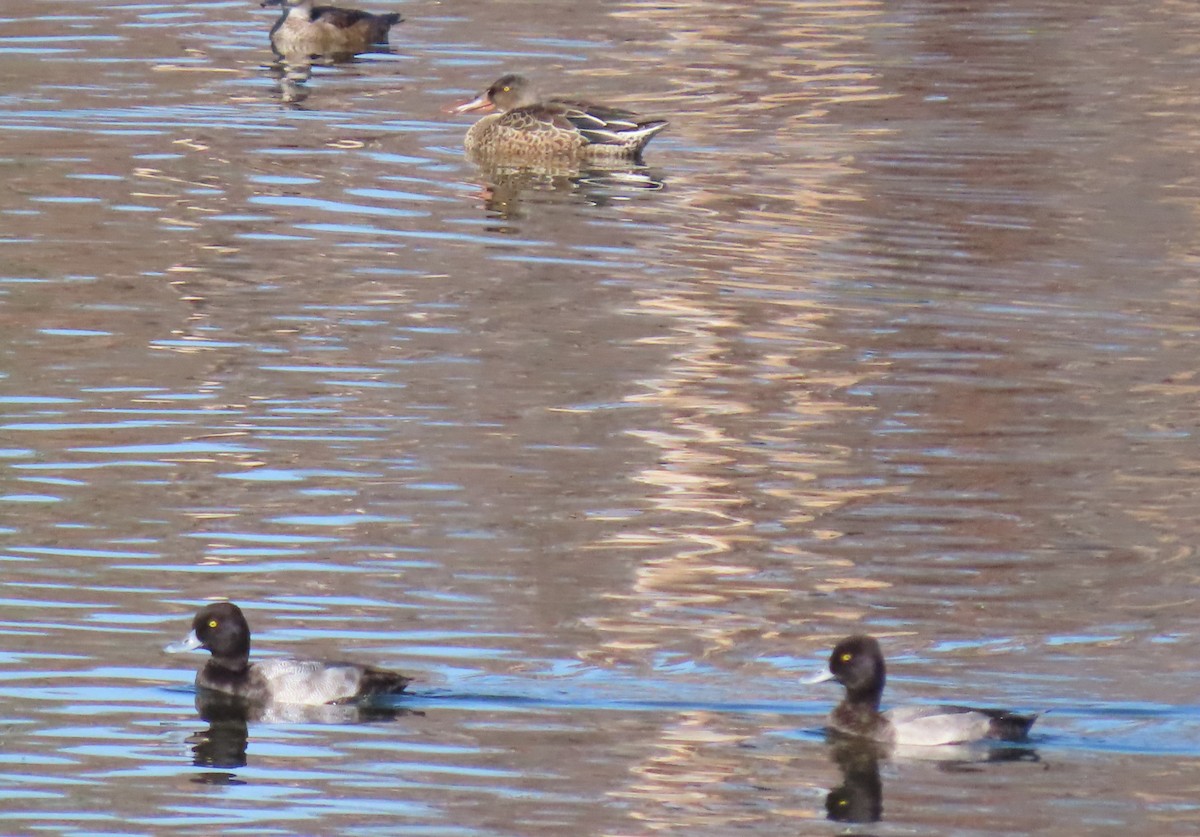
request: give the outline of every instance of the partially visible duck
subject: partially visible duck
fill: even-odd
[[[271,44],[276,53],[282,57],[318,55],[322,56],[349,57],[369,50],[374,46],[387,44],[389,29],[403,19],[399,13],[374,14],[359,10],[327,6],[314,6],[312,0],[262,0],[261,7],[281,6],[282,13],[270,31]]]
[[[857,635],[841,640],[831,652],[827,670],[806,681],[812,683],[835,680],[845,687],[845,697],[829,716],[829,727],[837,732],[894,745],[934,745],[959,744],[989,740],[1024,741],[1039,714],[1025,715],[998,709],[977,709],[953,705],[901,707],[881,712],[880,705],[886,678],[886,669],[879,643],[871,636]]]
[[[172,653],[202,648],[211,652],[211,658],[197,674],[195,683],[199,689],[219,692],[256,704],[301,704],[305,705],[340,704],[374,696],[401,693],[412,679],[395,672],[352,663],[286,659],[267,659],[253,663],[249,662],[250,630],[242,611],[233,603],[221,602],[206,606],[195,615],[189,635],[182,641],[168,645],[164,650]]]
[[[646,120],[629,111],[581,101],[558,99],[543,99],[528,79],[515,73],[501,77],[475,99],[454,108],[452,112],[495,111],[476,122],[466,134],[465,145],[468,152],[481,157],[603,159],[636,158],[649,140],[668,125],[665,120]]]

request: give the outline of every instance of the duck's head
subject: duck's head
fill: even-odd
[[[835,680],[845,687],[848,697],[855,699],[877,697],[882,693],[886,679],[886,668],[882,652],[877,640],[867,635],[855,635],[844,639],[837,643],[830,655],[827,670],[808,680],[813,683]]]
[[[227,601],[207,605],[197,613],[193,621],[191,632],[182,640],[167,646],[164,650],[172,653],[203,648],[209,651],[215,659],[234,661],[248,659],[250,647],[250,632],[248,624],[240,609],[234,604]]]
[[[473,111],[482,111],[487,112],[495,110],[504,112],[534,104],[538,101],[538,96],[531,82],[520,74],[506,74],[497,80],[486,90],[476,98],[452,109],[452,113],[463,113]]]

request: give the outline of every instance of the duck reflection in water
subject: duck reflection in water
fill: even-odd
[[[194,766],[226,771],[246,767],[250,723],[344,725],[393,721],[403,716],[423,716],[424,712],[379,703],[307,705],[251,701],[226,693],[200,688],[196,696],[196,711],[209,726],[190,735],[186,741],[192,746]],[[201,773],[193,781],[205,784],[241,784],[234,773]]]
[[[834,821],[863,823],[876,822],[883,818],[883,784],[880,768],[882,762],[935,765],[939,771],[949,773],[971,773],[983,770],[985,765],[1013,762],[1040,762],[1035,748],[1024,746],[970,744],[935,748],[921,747],[896,747],[831,731],[828,735],[832,758],[841,773],[842,783],[828,792],[825,801],[827,818]]]
[[[842,775],[842,784],[828,792],[825,801],[827,818],[834,821],[864,823],[878,822],[882,817],[883,805],[882,781],[880,776],[879,761],[886,756],[885,747],[874,742],[843,738],[832,740],[831,754]]]
[[[269,67],[269,72],[278,84],[280,102],[289,105],[299,105],[309,97],[310,91],[307,84],[312,74],[313,60],[306,55],[287,57],[281,57]]]
[[[488,216],[508,221],[523,219],[537,214],[539,207],[547,207],[551,212],[566,203],[574,203],[603,208],[635,198],[642,194],[660,191],[666,188],[665,180],[661,172],[628,162],[620,167],[584,168],[569,167],[480,165],[481,180],[478,197]],[[518,232],[515,228],[493,228],[493,232]]]

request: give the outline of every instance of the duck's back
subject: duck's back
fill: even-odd
[[[410,680],[395,673],[356,664],[298,660],[266,660],[251,665],[251,671],[259,674],[266,686],[271,700],[279,702],[314,704],[334,703],[374,695],[401,692]]]
[[[891,728],[890,739],[894,744],[928,746],[990,740],[1020,741],[1025,739],[1037,716],[1021,715],[1003,710],[981,709],[950,705],[897,707],[881,714]]]
[[[339,30],[356,32],[370,43],[377,44],[387,43],[389,29],[403,19],[399,13],[372,14],[361,10],[327,6],[318,6],[313,9],[311,19],[313,23],[327,25]]]

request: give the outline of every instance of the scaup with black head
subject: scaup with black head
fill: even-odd
[[[829,727],[836,732],[899,746],[960,744],[983,741],[1024,741],[1039,714],[1021,714],[999,709],[981,709],[952,705],[900,707],[880,712],[880,705],[886,678],[886,666],[878,640],[866,635],[856,635],[841,640],[831,652],[827,670],[805,682],[814,683],[836,680],[845,688],[845,697],[829,716]]]
[[[229,601],[206,605],[194,618],[191,632],[182,641],[168,645],[164,650],[172,653],[197,649],[209,650],[211,658],[196,676],[196,687],[228,694],[255,703],[282,703],[312,705],[347,703],[375,696],[401,693],[412,679],[392,671],[352,663],[286,659],[270,659],[250,663],[250,628],[240,608]]]

